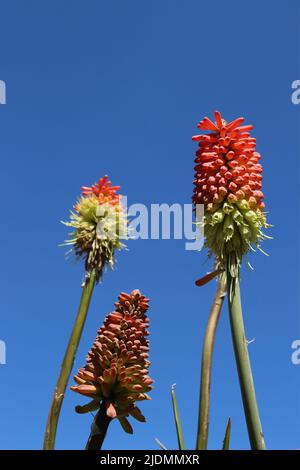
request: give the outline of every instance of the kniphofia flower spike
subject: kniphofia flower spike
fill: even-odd
[[[206,239],[206,244],[211,254],[215,255],[222,268],[228,268],[233,276],[236,276],[243,257],[254,245],[260,249],[260,242],[266,237],[262,231],[263,227],[268,227],[264,210],[263,194],[261,190],[262,180],[262,167],[259,161],[261,156],[256,150],[256,139],[250,135],[253,125],[243,125],[244,118],[238,118],[228,124],[222,117],[220,113],[215,111],[215,123],[206,117],[197,125],[202,130],[210,131],[209,133],[193,136],[193,140],[199,143],[199,147],[196,153],[193,204],[204,204],[205,208],[204,224],[204,232]]]
[[[85,260],[85,265],[87,276],[91,273],[93,268],[96,272],[96,278],[98,281],[105,266],[108,264],[112,266],[114,262],[114,253],[116,249],[121,249],[125,247],[121,240],[127,238],[127,221],[125,212],[121,202],[122,196],[116,192],[120,189],[120,186],[112,186],[106,175],[96,183],[90,187],[82,187],[82,195],[71,213],[69,222],[63,222],[68,226],[75,230],[70,234],[70,239],[65,242],[66,245],[72,245],[76,256]]]
[[[139,421],[145,422],[145,418],[135,403],[150,398],[147,394],[152,388],[152,379],[147,375],[150,363],[148,359],[149,343],[147,339],[149,319],[146,314],[149,300],[138,291],[134,290],[130,294],[121,293],[115,305],[115,311],[107,315],[100,329],[86,360],[86,365],[80,369],[74,379],[78,385],[71,386],[71,390],[91,398],[91,402],[86,405],[76,407],[77,413],[84,413],[100,409],[100,404],[104,402],[107,416],[112,419],[117,418],[126,432],[132,433],[132,428],[127,418],[130,415]]]

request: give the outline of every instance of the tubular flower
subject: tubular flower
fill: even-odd
[[[101,401],[105,400],[107,416],[118,419],[126,432],[132,433],[132,428],[127,418],[129,414],[139,421],[144,422],[145,418],[135,403],[142,400],[150,399],[146,393],[152,389],[153,380],[148,376],[148,370],[150,363],[148,359],[149,343],[147,339],[149,321],[146,315],[149,300],[141,294],[139,290],[134,290],[130,294],[121,293],[115,305],[115,311],[109,314],[105,319],[103,325],[100,329],[86,360],[86,365],[80,369],[74,379],[77,384],[70,389],[93,399],[89,404],[75,407],[78,413],[83,413],[98,409]]]
[[[253,125],[242,125],[244,118],[238,118],[228,124],[217,110],[215,116],[215,123],[206,117],[198,124],[198,128],[212,132],[191,137],[194,141],[199,142],[199,147],[196,153],[193,204],[204,204],[205,210],[203,223],[206,240],[206,244],[211,254],[215,254],[219,263],[223,267],[229,268],[232,275],[236,276],[243,256],[255,245],[260,249],[260,241],[266,237],[261,230],[267,226],[263,200],[264,196],[261,190],[262,180],[262,167],[259,161],[261,156],[256,150],[256,139],[250,136]]]
[[[74,207],[74,211],[71,211],[70,220],[64,224],[75,229],[70,235],[70,239],[65,241],[65,245],[73,245],[76,257],[85,259],[85,265],[87,276],[94,268],[96,271],[96,277],[98,281],[103,269],[107,263],[113,266],[115,249],[121,249],[126,246],[120,240],[127,238],[127,220],[124,208],[121,203],[122,196],[117,193],[119,186],[112,186],[106,175],[91,187],[82,187],[82,195]]]

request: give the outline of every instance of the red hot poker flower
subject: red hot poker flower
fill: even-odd
[[[90,187],[82,186],[82,195],[74,207],[74,211],[71,212],[70,221],[64,223],[73,229],[70,235],[70,239],[66,240],[65,244],[73,246],[73,250],[78,259],[84,258],[85,262],[86,273],[89,276],[93,269],[95,269],[97,282],[100,278],[103,270],[106,265],[113,265],[115,251],[125,247],[121,239],[127,239],[127,217],[122,204],[122,196],[116,192],[120,189],[120,186],[112,186],[107,175]]]
[[[149,344],[147,338],[149,321],[146,315],[149,306],[148,299],[135,289],[131,294],[121,293],[115,305],[115,310],[106,317],[91,350],[88,354],[85,366],[79,370],[74,378],[77,384],[70,389],[93,399],[89,404],[76,407],[77,412],[82,413],[98,409],[101,401],[105,401],[107,416],[118,419],[124,430],[131,433],[132,429],[127,419],[129,415],[140,421],[146,421],[136,404],[137,401],[149,399],[147,392],[152,389],[152,380],[148,375],[148,370],[150,363],[148,359]]]
[[[196,153],[193,204],[204,204],[204,220],[197,222],[203,226],[206,239],[206,244],[210,253],[216,255],[218,267],[229,269],[233,277],[237,274],[243,257],[254,245],[260,249],[260,241],[266,237],[262,231],[262,227],[268,227],[264,212],[263,194],[261,190],[262,180],[262,167],[259,161],[261,156],[256,150],[256,139],[250,136],[253,125],[243,125],[244,118],[238,118],[228,124],[222,117],[220,113],[215,111],[215,123],[206,117],[198,124],[198,128],[211,132],[191,137],[200,144]]]

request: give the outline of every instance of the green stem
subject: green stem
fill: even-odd
[[[87,315],[92,293],[95,283],[95,271],[93,270],[90,276],[86,281],[83,290],[77,315],[65,354],[61,367],[59,376],[54,393],[48,417],[44,439],[44,450],[50,450],[54,449],[56,432],[61,408],[68,381],[72,370],[75,357],[84,326]]]
[[[252,450],[265,450],[265,446],[264,437],[261,425],[256,397],[249,356],[247,342],[245,334],[242,311],[240,294],[239,277],[233,278],[228,272],[228,299],[230,319],[232,337],[242,397],[248,432],[250,442]]]
[[[226,292],[226,274],[222,272],[217,290],[207,323],[202,354],[201,375],[199,410],[196,450],[203,450],[207,449],[208,434],[209,426],[210,391],[212,363],[213,349],[216,330],[221,310]]]
[[[102,448],[102,445],[106,436],[109,425],[112,419],[107,416],[106,409],[106,403],[104,399],[100,406],[100,408],[94,419],[91,429],[91,432],[85,448],[85,450],[98,450]]]

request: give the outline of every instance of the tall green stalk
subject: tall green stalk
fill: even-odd
[[[206,450],[207,446],[209,425],[210,393],[211,377],[212,363],[213,349],[216,330],[225,295],[226,295],[226,274],[222,272],[215,297],[212,305],[207,324],[206,329],[202,354],[201,375],[200,392],[199,407],[198,426],[196,448],[198,450]]]
[[[239,277],[233,278],[228,272],[228,299],[230,319],[231,330],[236,361],[242,397],[248,432],[250,442],[252,450],[265,450],[265,443],[257,403],[248,350],[244,327],[240,294]]]
[[[90,302],[95,283],[95,270],[92,270],[90,277],[85,282],[77,315],[65,354],[51,404],[46,427],[44,441],[44,450],[50,450],[54,449],[56,432],[61,408],[65,392],[72,369],[79,342],[81,337],[87,315]]]

